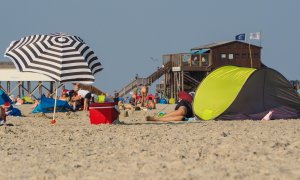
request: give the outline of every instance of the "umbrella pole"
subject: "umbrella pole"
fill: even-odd
[[[57,80],[55,83],[55,98],[54,107],[53,118],[51,122],[53,124],[57,123],[56,122],[55,117],[56,110],[57,98],[57,94],[58,90],[56,89],[58,89]]]

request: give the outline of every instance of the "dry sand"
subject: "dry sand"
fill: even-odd
[[[264,122],[246,120],[242,121],[199,121],[175,123],[160,123],[146,122],[143,118],[147,115],[153,115],[162,109],[166,112],[173,109],[175,105],[159,105],[158,110],[134,112],[127,117],[120,117],[120,122],[112,125],[90,125],[89,114],[85,112],[67,113],[59,113],[56,126],[50,124],[51,114],[43,115],[36,115],[30,114],[30,107],[25,105],[20,107],[27,117],[8,117],[8,124],[0,127],[0,179],[300,179],[300,120],[280,120]]]

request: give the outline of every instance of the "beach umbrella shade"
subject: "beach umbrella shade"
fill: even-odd
[[[53,33],[55,34],[41,35],[31,35],[12,42],[5,52],[5,56],[10,58],[13,62],[16,68],[21,72],[33,72],[47,75],[56,81],[56,98],[57,94],[57,82],[72,82],[93,83],[95,79],[94,75],[103,69],[103,68],[98,58],[88,45],[79,37],[63,33]],[[55,115],[55,106],[54,111],[53,120]]]
[[[0,90],[0,105],[2,105],[8,102],[11,103],[11,99],[9,97],[1,88]]]

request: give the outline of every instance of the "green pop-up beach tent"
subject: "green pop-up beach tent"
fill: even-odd
[[[195,114],[197,117],[203,120],[220,119],[228,120],[235,119],[260,119],[266,115],[270,110],[274,111],[273,115],[273,119],[279,119],[298,118],[300,113],[300,99],[290,83],[282,74],[270,68],[265,68],[259,69],[231,66],[223,66],[210,73],[200,84],[195,94],[193,106]]]

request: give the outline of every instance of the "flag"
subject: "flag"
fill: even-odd
[[[260,39],[260,32],[253,32],[255,33],[250,33],[250,35],[249,39],[261,40]]]
[[[245,39],[245,33],[241,34],[239,34],[235,36],[235,40],[237,40],[244,41]]]

